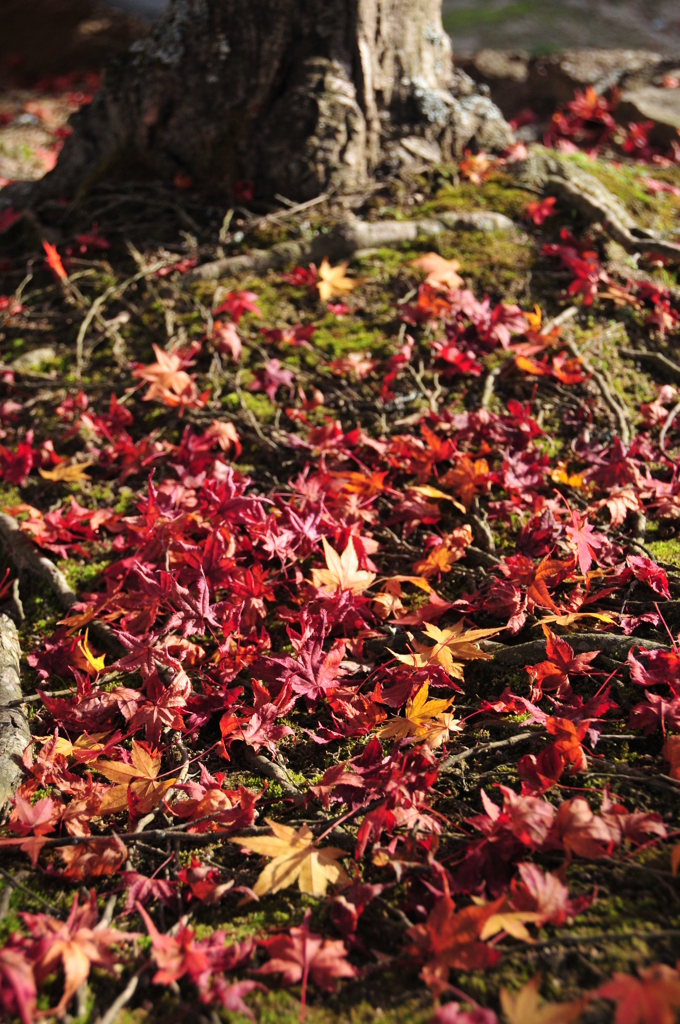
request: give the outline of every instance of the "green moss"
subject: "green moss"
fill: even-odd
[[[374,355],[382,354],[387,344],[384,334],[380,331],[367,329],[364,324],[349,319],[340,321],[333,317],[327,317],[321,327],[315,332],[312,343],[316,348],[337,358],[346,353],[353,352],[369,352]]]
[[[675,538],[664,540],[648,541],[646,545],[654,557],[659,561],[680,566],[680,539]]]
[[[527,204],[535,196],[520,187],[514,179],[502,172],[494,172],[478,186],[466,180],[456,185],[446,185],[437,194],[433,200],[422,205],[417,212],[419,217],[449,210],[489,210],[502,213],[514,220],[521,219]]]
[[[274,419],[276,412],[276,408],[270,401],[267,396],[259,393],[245,392],[241,393],[245,407],[251,411],[258,421],[263,422],[269,422]]]

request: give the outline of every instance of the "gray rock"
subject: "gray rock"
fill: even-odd
[[[23,353],[12,361],[9,365],[11,369],[17,372],[29,372],[37,369],[46,363],[53,362],[56,358],[56,351],[51,347],[46,346],[34,349],[28,352]]]
[[[652,141],[661,145],[669,145],[672,140],[678,141],[678,130],[680,130],[680,89],[671,89],[643,86],[643,87],[623,92],[617,112],[617,119],[623,123],[630,121],[642,121],[651,120],[656,124],[649,136]]]

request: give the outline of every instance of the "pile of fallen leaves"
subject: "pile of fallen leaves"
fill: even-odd
[[[0,1001],[7,1019],[63,1015],[111,976],[116,1009],[166,988],[183,1004],[253,1014],[245,999],[274,985],[298,986],[303,1017],[309,986],[322,992],[389,974],[414,972],[435,1000],[435,1024],[495,1024],[496,1010],[479,1006],[472,981],[506,961],[534,965],[541,950],[602,939],[589,918],[607,892],[579,864],[637,871],[643,885],[663,884],[676,902],[675,810],[667,805],[680,786],[680,652],[666,626],[678,604],[680,573],[655,561],[644,542],[645,520],[673,529],[680,515],[675,389],[667,384],[641,410],[629,438],[618,437],[587,363],[563,329],[539,309],[477,296],[466,285],[458,262],[427,252],[398,270],[388,355],[355,350],[329,358],[314,336],[349,317],[371,316],[361,305],[372,284],[329,262],[268,276],[266,290],[285,299],[285,316],[269,320],[255,289],[220,285],[210,301],[185,279],[197,260],[135,254],[135,298],[127,304],[109,263],[106,288],[94,286],[111,244],[95,228],[67,250],[45,243],[45,267],[0,299],[2,337],[15,339],[55,308],[73,324],[71,357],[61,378],[2,365],[0,483],[20,496],[2,508],[47,558],[102,563],[67,613],[37,626],[52,596],[26,608],[26,680],[36,680],[24,774],[0,840],[0,854],[11,867],[22,853],[44,892],[72,896],[72,906],[17,912],[0,953]],[[485,997],[510,1024],[575,1021],[614,1006],[619,1024],[671,1022],[680,1003],[680,975],[673,965],[673,927],[646,936],[661,941],[661,955],[638,957],[638,970],[603,976],[566,1001],[542,1001],[538,976]],[[634,313],[646,330],[667,337],[680,329],[677,293],[670,284],[613,280],[594,241],[565,229],[542,250],[570,276],[562,300]],[[295,924],[243,927],[247,915],[285,891]],[[83,346],[94,323],[110,375],[84,380],[95,345]],[[536,412],[546,394],[559,403],[561,421],[551,437]],[[136,360],[124,353],[131,315],[149,332]],[[616,742],[640,740],[646,753],[635,769],[616,758]],[[9,570],[0,593],[15,618],[25,613]],[[529,204],[526,217],[538,226],[558,212],[548,200]],[[272,411],[274,426],[255,414],[257,397]],[[414,383],[423,405],[404,417]],[[139,312],[142,293],[155,303],[155,316]],[[219,400],[226,380],[236,404]]]

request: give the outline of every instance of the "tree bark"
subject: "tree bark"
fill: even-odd
[[[260,196],[281,192],[293,199],[305,200],[329,188],[352,191],[361,188],[377,171],[459,156],[474,138],[481,149],[503,149],[511,140],[511,131],[497,108],[466,76],[453,69],[450,40],[442,28],[440,0],[249,0],[173,0],[149,37],[134,43],[129,54],[109,67],[101,93],[72,119],[74,133],[65,146],[56,169],[42,181],[42,191],[67,195],[107,174],[118,164],[170,180],[181,172],[198,185],[226,189],[239,180],[252,180]]]

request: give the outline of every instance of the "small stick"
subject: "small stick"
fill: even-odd
[[[671,409],[665,421],[660,433],[659,440],[659,444],[662,451],[665,451],[666,441],[666,437],[669,430],[675,419],[680,411],[680,401]]]
[[[1,614],[0,619],[0,807],[4,806],[13,796],[22,778],[20,759],[31,739],[28,723],[23,711],[15,703],[21,699],[20,665],[21,651],[16,625],[8,616]]]
[[[102,1017],[101,1016],[96,1024],[113,1024],[119,1013],[130,1001],[135,993],[139,983],[140,976],[146,965],[136,972],[131,978],[126,987],[114,1001]]]

